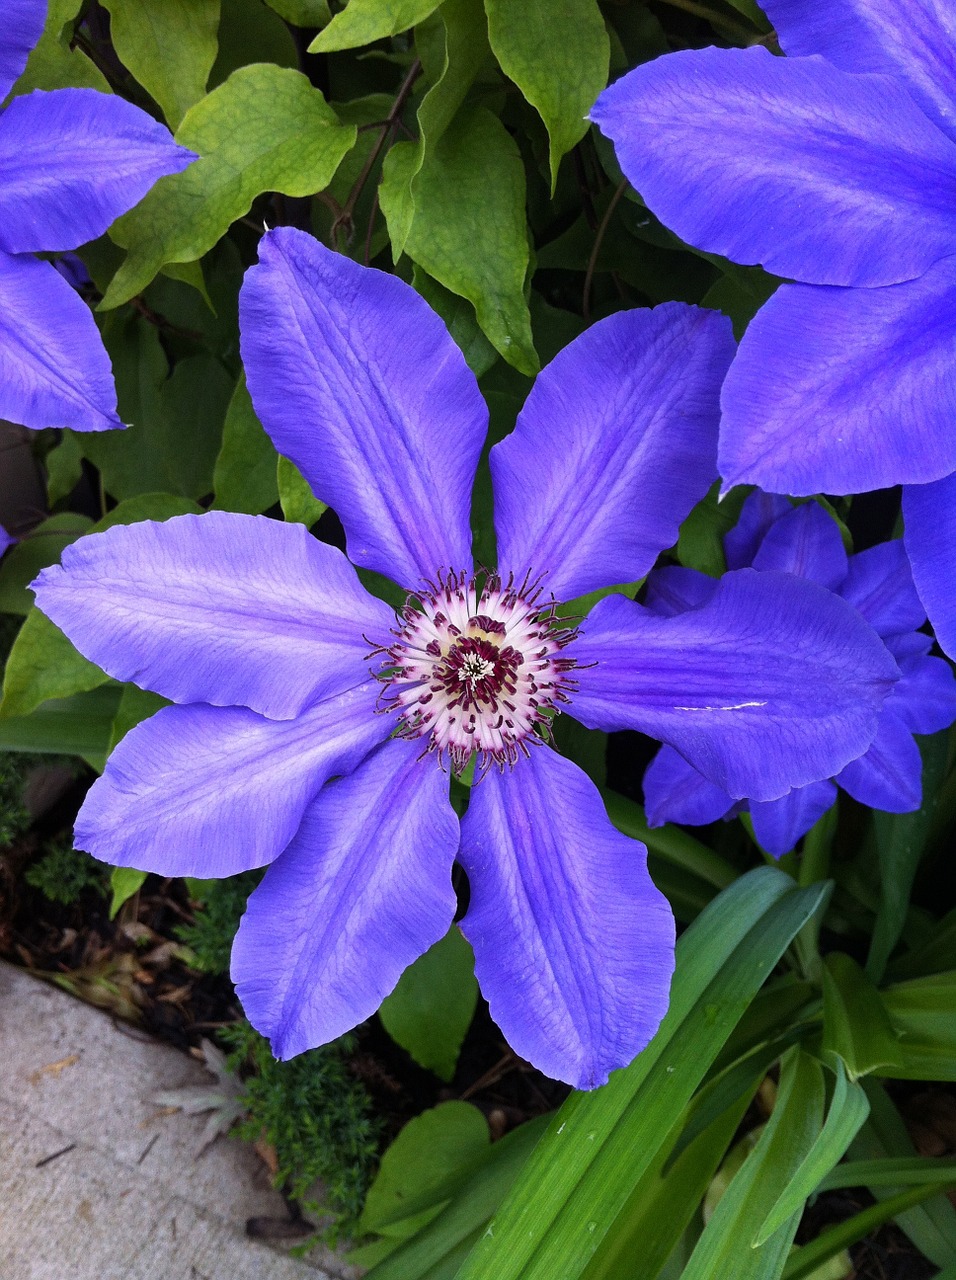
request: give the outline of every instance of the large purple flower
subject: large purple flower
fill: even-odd
[[[751,565],[759,571],[787,572],[815,581],[840,595],[874,627],[899,665],[902,676],[882,706],[877,734],[869,750],[830,779],[795,788],[781,799],[743,804],[712,782],[670,746],[663,746],[645,773],[644,788],[649,822],[653,827],[671,821],[693,824],[707,823],[749,807],[756,838],[775,857],[787,852],[834,803],[838,784],[866,806],[898,813],[916,810],[921,802],[921,756],[913,735],[938,732],[956,721],[956,680],[948,662],[929,655],[932,639],[917,630],[927,619],[914,587],[907,557],[900,540],[884,543],[848,558],[836,523],[814,502],[793,508],[785,497],[754,492],[745,502],[739,522],[724,541],[729,567]],[[647,606],[667,617],[702,606],[718,587],[716,580],[689,569],[674,567],[652,572],[647,583]]]
[[[140,200],[159,177],[184,169],[196,157],[174,143],[167,129],[135,106],[115,96],[87,89],[63,89],[15,98],[0,112],[0,415],[30,428],[65,427],[88,432],[120,427],[110,363],[89,308],[52,264],[32,257],[36,251],[69,251],[102,234],[116,218]],[[5,0],[0,35],[0,101],[10,92],[43,28],[46,8],[42,0]]]
[[[221,512],[115,529],[79,540],[37,582],[38,603],[85,654],[120,680],[133,680],[177,702],[126,735],[77,819],[76,842],[105,860],[175,874],[220,876],[272,862],[250,902],[234,947],[233,974],[246,1012],[283,1058],[338,1035],[374,1011],[407,965],[447,932],[457,907],[449,872],[456,856],[467,872],[471,899],[461,926],[475,948],[477,974],[494,1016],[515,1049],[549,1074],[588,1088],[646,1044],[666,1008],[674,938],[670,910],[647,876],[645,848],[615,831],[588,776],[546,744],[549,721],[568,704],[589,727],[636,727],[670,742],[730,793],[771,798],[840,769],[867,747],[897,668],[867,623],[827,590],[784,574],[728,573],[707,606],[682,619],[662,619],[618,593],[599,601],[578,628],[552,605],[643,576],[715,477],[718,395],[734,346],[724,317],[678,303],[610,316],[573,342],[539,376],[511,435],[491,450],[499,573],[473,571],[469,500],[488,420],[475,379],[441,321],[404,282],[329,252],[304,233],[282,228],[267,235],[241,293],[242,353],[256,409],[280,452],[293,459],[341,519],[351,560],[412,590],[399,616],[364,589],[346,556],[297,525]],[[480,776],[459,829],[442,762],[458,770],[476,754]]]
[[[728,485],[747,481],[779,493],[858,492],[903,482],[906,538],[917,587],[944,648],[956,655],[956,249],[956,18],[951,0],[765,0],[788,58],[775,58],[765,49],[692,51],[669,55],[629,73],[599,98],[591,117],[615,143],[621,166],[653,211],[688,242],[743,263],[760,263],[787,280],[750,324],[724,388],[719,467]]]

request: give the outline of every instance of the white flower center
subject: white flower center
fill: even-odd
[[[515,764],[520,751],[527,755],[529,745],[540,742],[559,706],[576,685],[567,676],[576,663],[560,653],[578,634],[556,615],[554,602],[540,604],[540,589],[533,583],[503,585],[495,574],[472,580],[462,573],[439,578],[438,585],[410,596],[400,616],[393,646],[376,651],[386,656],[379,676],[384,681],[383,708],[400,713],[400,736],[429,739],[424,749],[448,756],[456,773],[462,771],[474,751],[479,753],[481,766]]]

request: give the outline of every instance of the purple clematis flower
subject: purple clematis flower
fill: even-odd
[[[814,502],[793,508],[784,496],[753,492],[745,502],[739,522],[725,539],[727,565],[736,569],[749,564],[759,571],[788,572],[818,583],[841,596],[872,625],[900,666],[901,678],[882,706],[877,734],[869,749],[830,779],[799,787],[777,800],[741,804],[668,746],[662,747],[644,775],[648,822],[655,827],[671,820],[693,825],[710,822],[749,807],[755,834],[762,847],[777,857],[788,851],[835,802],[838,785],[866,806],[896,813],[909,812],[920,807],[922,762],[913,734],[936,733],[956,721],[956,679],[947,661],[929,655],[932,639],[918,631],[927,617],[914,587],[908,559],[900,540],[884,543],[848,558],[836,523]],[[704,605],[718,587],[717,581],[690,569],[675,567],[652,572],[647,583],[647,607],[668,617]]]
[[[117,528],[78,540],[36,583],[38,604],[93,662],[178,702],[132,730],[115,751],[77,819],[76,842],[104,860],[175,874],[218,876],[273,863],[249,901],[234,947],[232,973],[248,1016],[283,1058],[335,1037],[375,1011],[405,967],[447,932],[456,910],[450,870],[456,857],[469,875],[470,903],[462,924],[490,1010],[515,1050],[549,1074],[587,1089],[643,1048],[667,1007],[674,925],[668,905],[647,876],[645,847],[614,830],[591,780],[546,743],[548,724],[567,704],[590,727],[638,727],[671,743],[730,793],[773,798],[841,768],[867,748],[897,668],[867,623],[830,591],[784,574],[729,573],[707,606],[684,618],[662,619],[620,594],[601,599],[578,628],[553,605],[642,577],[715,476],[718,392],[734,349],[726,318],[679,303],[607,317],[566,348],[538,377],[513,433],[491,450],[499,572],[474,571],[469,504],[488,419],[476,381],[440,318],[399,278],[361,267],[291,228],[268,233],[241,290],[242,354],[255,407],[280,453],[292,458],[341,519],[352,563],[388,576],[411,592],[398,616],[365,589],[345,555],[293,524],[221,512]],[[461,824],[451,806],[444,762],[458,770],[475,755],[480,776]]]
[[[623,170],[655,213],[689,243],[746,264],[758,263],[787,279],[750,324],[724,388],[719,463],[724,480],[792,494],[853,493],[903,483],[907,546],[917,587],[944,649],[956,656],[956,34],[956,13],[950,0],[765,0],[787,58],[775,58],[764,48],[679,52],[635,69],[600,96],[591,117],[614,142]]]
[[[183,170],[196,156],[175,144],[168,130],[141,110],[118,97],[88,89],[62,89],[51,92],[37,91],[14,99],[0,112],[0,415],[30,428],[65,427],[88,432],[120,427],[110,362],[89,309],[53,264],[33,258],[35,251],[70,251],[100,235],[120,215],[139,201],[159,177]],[[40,0],[5,0],[0,38],[0,100],[7,96],[43,30],[47,5]]]
[[[17,541],[13,536],[9,534],[3,526],[0,526],[0,557]]]

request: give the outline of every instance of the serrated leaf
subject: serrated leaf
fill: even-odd
[[[421,22],[440,6],[441,0],[349,0],[346,8],[334,16],[329,24],[314,39],[307,50],[311,53],[324,53],[360,47],[407,30]]]
[[[279,501],[286,521],[300,522],[310,528],[329,507],[316,498],[308,482],[290,459],[279,455],[275,470]]]
[[[57,562],[64,548],[92,527],[93,522],[85,516],[67,512],[49,517],[11,548],[0,563],[0,612],[27,615],[32,608],[33,597],[28,587],[42,569]]]
[[[414,183],[414,211],[405,245],[409,257],[444,286],[472,303],[481,329],[507,362],[526,374],[534,374],[540,365],[533,344],[530,316],[524,292],[529,256],[525,209],[525,174],[518,147],[498,117],[483,107],[463,108],[425,159]]]
[[[243,372],[237,383],[226,413],[221,448],[215,464],[213,482],[215,497],[214,508],[258,515],[279,501],[276,451],[255,412]]]
[[[525,0],[519,5],[510,0],[485,0],[490,44],[504,73],[518,86],[526,100],[538,111],[548,131],[553,194],[560,159],[584,136],[590,125],[585,117],[608,80],[610,41],[596,0]]]
[[[357,135],[354,127],[341,125],[322,95],[300,72],[260,63],[240,68],[187,113],[175,138],[201,156],[184,172],[161,179],[138,206],[115,223],[109,234],[130,253],[111,282],[101,307],[115,307],[140,292],[166,263],[195,261],[210,249],[236,219],[248,212],[254,198],[266,190],[302,197],[324,189]]]
[[[176,128],[189,108],[203,98],[208,77],[216,58],[218,48],[217,35],[220,13],[219,0],[102,0],[110,15],[110,37],[116,53],[124,65],[160,106],[171,127]]]
[[[479,1110],[467,1102],[449,1101],[423,1112],[405,1125],[383,1155],[378,1173],[369,1190],[358,1226],[359,1233],[370,1232],[407,1237],[411,1232],[402,1229],[402,1222],[429,1209],[437,1209],[450,1198],[454,1188],[452,1183],[487,1153],[490,1143],[487,1121]]]
[[[125,902],[134,896],[142,886],[147,877],[147,872],[128,867],[114,867],[111,872],[110,880],[111,896],[109,911],[109,919],[114,919]]]
[[[394,991],[383,1002],[378,1014],[390,1036],[407,1051],[420,1066],[433,1071],[443,1080],[450,1081],[454,1074],[460,1049],[475,1011],[478,989],[474,974],[474,958],[471,948],[458,929],[454,925],[444,937],[404,971]]]

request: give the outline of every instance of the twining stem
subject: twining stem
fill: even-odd
[[[582,299],[582,315],[586,322],[590,320],[590,292],[597,261],[606,231],[614,212],[628,185],[626,178],[617,187],[596,231],[593,247],[588,261],[583,288]]]

